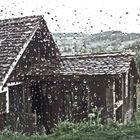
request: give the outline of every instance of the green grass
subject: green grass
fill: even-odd
[[[89,122],[72,123],[72,122],[65,121],[59,124],[58,126],[54,131],[54,133],[47,135],[44,133],[40,134],[42,135],[37,134],[29,135],[22,134],[18,132],[12,132],[8,130],[3,130],[5,131],[0,132],[0,140],[140,140],[140,119],[138,119],[140,115],[140,112],[137,116],[137,120],[131,122],[124,125],[109,123],[108,125],[94,124],[89,124]]]

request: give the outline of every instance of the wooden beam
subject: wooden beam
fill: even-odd
[[[7,85],[8,87],[13,86],[19,85],[23,83],[21,82],[9,82],[11,83],[7,83]]]

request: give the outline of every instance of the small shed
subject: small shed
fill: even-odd
[[[137,70],[134,57],[134,53],[130,52],[117,52],[113,53],[104,53],[94,54],[67,56],[61,56],[60,63],[53,69],[42,63],[33,66],[26,75],[30,79],[34,79],[33,89],[34,92],[36,88],[36,83],[38,83],[38,89],[41,88],[40,90],[43,95],[43,100],[45,100],[43,106],[46,110],[42,117],[46,121],[51,119],[45,119],[47,118],[46,111],[49,115],[52,119],[53,117],[52,124],[58,123],[59,119],[67,119],[77,121],[79,121],[87,117],[89,113],[92,113],[92,109],[96,107],[99,111],[101,108],[101,118],[105,121],[109,118],[119,122],[126,122],[130,120],[134,114],[136,110],[136,106],[137,102],[136,97],[136,87],[139,76]],[[46,128],[49,126],[48,124]],[[49,123],[44,123],[45,124]]]
[[[67,120],[79,121],[84,119],[82,118],[87,118],[88,114],[92,112],[92,109],[96,107],[98,110],[102,109],[101,116],[104,121],[110,118],[116,121],[120,121],[125,122],[131,119],[136,109],[136,86],[138,78],[138,74],[133,53],[127,52],[119,52],[106,54],[106,53],[66,56],[61,56],[51,34],[48,29],[43,16],[30,16],[28,17],[23,17],[11,19],[0,20],[0,95],[0,128],[2,129],[6,126],[10,126],[14,130],[20,130],[28,132],[31,131],[35,131],[42,126],[49,132],[60,120]]]

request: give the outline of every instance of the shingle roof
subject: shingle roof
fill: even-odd
[[[0,82],[2,82],[3,81],[11,66],[23,48],[23,45],[27,43],[30,38],[34,33],[34,32],[36,29],[42,16],[31,16],[27,17],[23,17],[10,19],[0,20]]]
[[[29,73],[27,74],[30,75],[50,75],[54,74],[69,75],[75,75],[73,74],[80,75],[98,75],[111,74],[115,74],[126,73],[130,68],[130,63],[131,63],[134,56],[134,55],[127,53],[115,53],[113,54],[100,54],[86,55],[72,56],[68,56],[62,57],[60,64],[56,68],[54,65],[42,64],[37,65],[31,68]]]

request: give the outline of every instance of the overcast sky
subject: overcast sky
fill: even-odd
[[[75,32],[96,33],[101,31],[114,30],[120,30],[124,32],[135,32],[140,33],[140,0],[0,0],[0,13],[1,19],[6,18],[33,15],[44,15],[44,17],[47,22],[50,31],[53,32]]]

